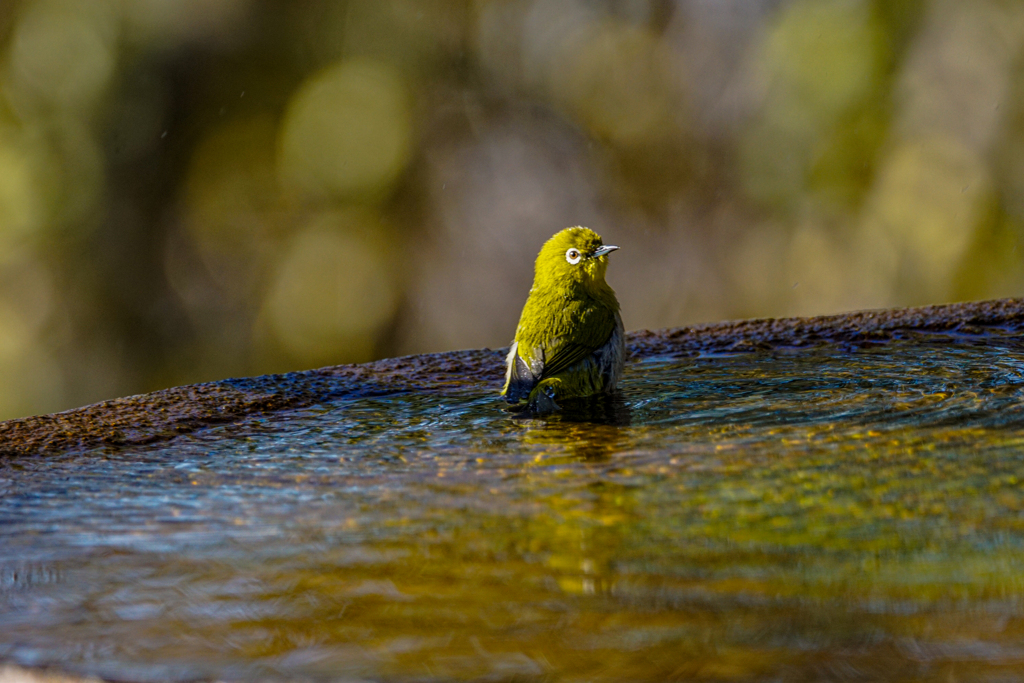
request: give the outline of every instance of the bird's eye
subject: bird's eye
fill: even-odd
[[[575,248],[569,248],[566,253],[566,258],[567,262],[573,265],[578,264],[581,258],[581,253]]]

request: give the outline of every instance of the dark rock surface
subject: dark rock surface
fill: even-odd
[[[481,349],[387,359],[359,365],[346,365],[292,373],[229,380],[179,387],[108,401],[59,413],[0,422],[0,457],[37,456],[104,445],[143,444],[251,415],[305,406],[342,397],[382,395],[405,391],[435,391],[449,387],[486,383],[499,390],[506,350]],[[704,353],[753,351],[831,343],[861,345],[921,333],[980,335],[1024,331],[1024,299],[999,300],[904,309],[878,310],[808,318],[759,319],[700,325],[657,331],[637,331],[627,336],[631,358]],[[937,336],[936,342],[948,341],[948,336]]]

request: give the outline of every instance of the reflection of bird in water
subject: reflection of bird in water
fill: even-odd
[[[625,447],[628,441],[628,433],[622,428],[629,425],[629,409],[618,396],[613,404],[612,397],[601,396],[567,401],[562,410],[541,420],[524,420],[520,422],[525,428],[522,438],[525,443],[550,447],[541,457],[545,460],[564,458],[574,461],[598,462],[608,460]]]
[[[586,423],[617,426],[629,426],[632,421],[632,411],[620,393],[612,393],[579,398],[571,398],[563,400],[560,411],[547,418],[551,421],[558,421],[566,423]]]
[[[507,360],[506,381],[502,393],[515,409],[538,413],[549,413],[559,409],[567,399],[611,393],[622,373],[625,355],[623,326],[615,293],[606,282],[607,254],[619,247],[603,245],[601,237],[587,228],[573,227],[558,232],[544,244],[536,260],[534,282],[523,310]]]

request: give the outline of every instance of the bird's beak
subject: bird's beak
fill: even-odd
[[[619,249],[619,246],[608,245],[604,245],[593,252],[590,257],[594,258],[599,257]]]

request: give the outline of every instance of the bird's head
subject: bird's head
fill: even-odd
[[[604,245],[600,236],[590,229],[583,227],[571,227],[562,230],[550,238],[543,246],[537,258],[535,269],[534,288],[563,290],[567,293],[580,287],[592,291],[607,287],[605,277],[608,262],[607,255],[619,247]]]

